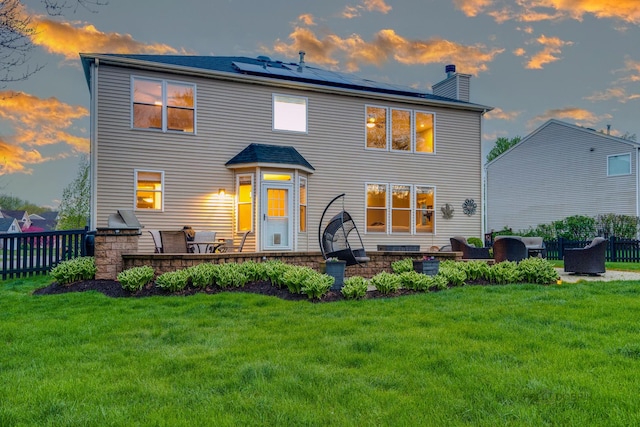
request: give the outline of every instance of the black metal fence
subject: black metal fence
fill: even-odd
[[[608,239],[606,254],[606,261],[613,262],[640,262],[640,240],[630,239],[623,239],[613,236]],[[545,241],[546,251],[548,259],[559,260],[563,259],[563,250],[566,248],[577,248],[584,247],[592,241],[575,241],[559,238],[558,240],[552,241]]]
[[[48,232],[0,234],[0,249],[2,261],[2,280],[48,273],[50,269],[62,261],[82,256],[93,255],[93,235],[87,229],[79,230],[52,231]]]

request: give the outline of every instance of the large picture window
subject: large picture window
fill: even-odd
[[[615,155],[608,156],[607,173],[608,176],[612,176],[627,175],[631,174],[631,156],[628,152],[627,154],[623,154]]]
[[[191,133],[195,133],[195,85],[191,84],[133,77],[132,82],[132,127],[136,129],[154,129],[164,131]]]
[[[401,184],[368,183],[366,187],[367,194],[366,217],[365,221],[367,233],[375,232],[395,234],[410,234],[433,233],[435,228],[435,188],[431,186]]]
[[[135,170],[135,208],[138,210],[156,210],[161,211],[163,208],[163,183],[164,173],[160,171]]]
[[[366,148],[414,153],[435,153],[435,114],[423,111],[418,111],[406,109],[400,109],[377,106],[366,106],[365,110]]]
[[[303,97],[288,96],[282,95],[273,95],[273,129],[276,130],[296,132],[307,133],[307,99]]]
[[[237,204],[236,208],[237,216],[237,232],[241,233],[252,230],[253,214],[253,175],[240,175],[237,179]]]

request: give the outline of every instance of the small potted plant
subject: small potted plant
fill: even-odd
[[[439,270],[439,260],[435,259],[435,257],[431,256],[424,256],[422,259],[413,261],[413,267],[416,272],[421,273],[428,275],[436,275]]]
[[[330,257],[321,263],[321,272],[330,276],[334,277],[335,281],[331,288],[334,291],[338,291],[342,289],[344,283],[345,269],[346,265],[346,261],[333,257]]]

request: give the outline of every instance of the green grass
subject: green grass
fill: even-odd
[[[614,270],[636,272],[640,272],[640,263],[624,262],[606,262],[605,265],[606,270]],[[548,260],[554,267],[558,267],[560,268],[564,266],[564,262],[561,260]]]
[[[520,285],[467,287],[398,298],[314,304],[240,293],[114,300],[94,292],[32,297],[31,291],[50,282],[47,277],[0,282],[0,426],[362,426],[385,425],[402,426],[591,425],[624,426],[640,424],[640,329],[636,320],[640,307],[640,282],[585,282],[556,286]]]

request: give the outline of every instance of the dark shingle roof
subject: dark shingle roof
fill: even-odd
[[[300,166],[311,171],[316,170],[294,147],[252,143],[235,156],[224,165],[228,166],[254,164],[278,164],[294,166]]]
[[[135,54],[81,54],[86,80],[90,81],[89,65],[97,55],[101,60],[117,59],[136,61],[151,64],[160,64],[202,71],[222,72],[240,75],[253,75],[276,80],[295,81],[324,86],[421,98],[470,106],[481,106],[471,103],[434,95],[429,92],[399,85],[378,82],[362,78],[354,74],[337,72],[307,65],[300,69],[297,64],[280,61],[274,61],[266,57],[255,58],[231,56],[157,55]]]

